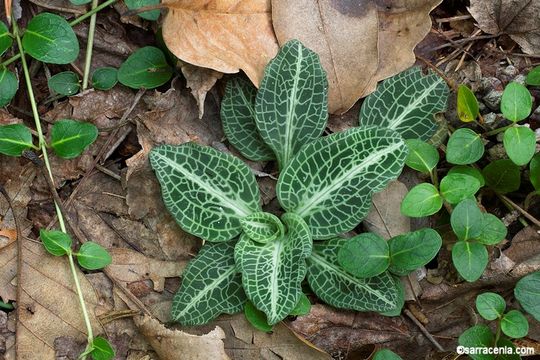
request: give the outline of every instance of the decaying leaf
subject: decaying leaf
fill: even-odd
[[[242,69],[255,85],[260,83],[264,68],[269,61],[279,51],[272,27],[270,11],[270,0],[228,0],[224,1],[212,0],[166,0],[165,5],[170,9],[163,22],[163,38],[169,50],[180,59],[195,65],[212,69],[225,73],[235,73]]]
[[[372,208],[364,220],[364,224],[367,230],[375,233],[387,240],[393,237],[410,231],[410,219],[402,214],[399,207],[395,204],[400,204],[407,193],[407,187],[401,182],[396,180],[390,183],[387,188],[380,192],[375,194],[372,199]]]
[[[497,34],[504,33],[509,35],[513,40],[517,42],[524,52],[528,54],[538,54],[540,51],[540,27],[538,26],[540,15],[540,0],[517,1],[515,0],[471,0],[469,11],[478,23],[479,27],[485,32],[491,34]]]
[[[207,359],[224,360],[229,358],[225,352],[223,340],[225,338],[225,334],[222,329],[218,326],[207,334],[199,336],[189,334],[184,331],[167,329],[160,323],[156,320],[147,316],[134,318],[135,322],[137,326],[156,352],[161,360],[172,360],[180,358],[184,360],[192,360]]]
[[[341,0],[321,0],[317,1],[303,0],[296,1],[272,0],[272,17],[275,33],[281,46],[290,39],[298,39],[306,46],[319,54],[329,80],[329,112],[334,113],[344,113],[360,98],[365,96],[375,90],[377,82],[408,68],[416,61],[412,49],[428,32],[431,27],[429,13],[441,0],[416,0],[407,2],[396,0],[365,0],[361,1]]]
[[[108,267],[110,274],[117,280],[128,283],[150,279],[154,285],[154,290],[160,292],[164,290],[165,278],[175,277],[179,277],[182,271],[186,265],[188,261],[162,261],[148,257],[136,251],[124,248],[114,248],[110,250],[113,261]]]
[[[54,343],[55,339],[68,334],[82,343],[86,340],[86,330],[72,276],[66,258],[51,256],[46,252],[41,244],[27,240],[23,240],[23,262],[20,275],[18,279],[21,290],[17,328],[17,347],[18,357],[22,359],[55,359]],[[90,320],[95,334],[103,334],[103,329],[96,317],[107,310],[99,302],[95,292],[88,280],[77,270],[82,291],[89,313]]]
[[[195,99],[196,99],[199,111],[199,119],[202,119],[204,112],[205,99],[207,94],[215,84],[224,74],[211,69],[194,66],[188,63],[182,63],[181,70],[187,82],[187,87],[191,89],[191,92]]]

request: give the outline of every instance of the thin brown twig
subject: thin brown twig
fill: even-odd
[[[463,15],[436,19],[436,22],[440,24],[441,23],[451,22],[456,21],[460,21],[470,19],[473,17],[469,14],[466,15]]]
[[[533,216],[528,212],[512,201],[511,199],[504,195],[500,195],[501,199],[502,199],[507,202],[515,209],[519,212],[526,218],[533,223],[538,227],[540,227],[540,221]]]
[[[442,352],[446,351],[444,349],[438,342],[428,331],[418,319],[414,316],[410,310],[406,309],[404,309],[403,313],[413,321],[413,322],[433,345],[440,351]]]

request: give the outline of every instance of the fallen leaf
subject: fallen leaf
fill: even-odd
[[[278,46],[273,31],[270,12],[271,7],[270,0],[256,0],[252,1],[236,0],[219,1],[215,0],[168,0],[163,2],[170,10],[165,17],[162,30],[164,40],[169,50],[180,59],[194,65],[209,68],[225,73],[235,73],[242,69],[254,84],[258,85],[262,78],[264,67],[277,54]]]
[[[204,335],[199,336],[189,334],[180,330],[168,329],[156,320],[147,316],[139,317],[134,318],[135,323],[161,359],[166,360],[174,360],[180,357],[184,360],[192,360],[213,359],[211,360],[230,359],[225,352],[223,340],[225,338],[225,334],[221,328],[216,325],[215,329]]]
[[[504,33],[509,35],[513,40],[517,42],[523,51],[528,54],[538,54],[540,51],[540,28],[537,21],[540,17],[540,0],[521,1],[509,0],[471,0],[469,10],[470,13],[478,23],[479,27],[485,32],[491,34],[499,34]]]
[[[19,359],[55,359],[54,343],[56,338],[68,335],[80,342],[86,341],[86,329],[75,287],[66,257],[55,257],[48,254],[40,243],[27,240],[23,240],[23,262],[18,279],[21,292],[17,330],[17,351]],[[81,271],[77,271],[82,291],[88,310],[91,323],[95,334],[103,334],[103,329],[97,319],[98,315],[108,310],[100,305],[94,290]]]
[[[540,248],[538,244],[540,240],[540,234],[534,227],[530,226],[523,229],[514,236],[512,240],[509,248],[503,251],[503,254],[507,256],[515,265],[511,271],[511,275],[515,277],[519,277],[540,269]]]
[[[367,230],[375,233],[387,240],[398,235],[406,233],[410,231],[410,219],[402,214],[399,206],[408,191],[406,186],[398,180],[392,182],[382,191],[374,195],[372,199],[372,208],[366,217],[363,222]]]
[[[214,70],[195,66],[188,63],[183,63],[181,66],[181,70],[187,82],[187,87],[191,89],[191,92],[197,102],[199,113],[199,119],[202,119],[204,112],[205,99],[207,94],[215,84],[224,74]]]
[[[348,0],[321,0],[317,1],[303,0],[294,1],[282,0],[272,0],[272,17],[275,32],[280,46],[292,39],[298,39],[306,46],[319,54],[323,66],[327,72],[329,83],[329,112],[334,113],[345,113],[358,99],[367,95],[375,90],[377,82],[400,72],[414,64],[415,60],[413,49],[432,28],[429,13],[442,0],[418,0],[406,2],[394,0],[366,0],[355,2]]]
[[[246,319],[244,314],[237,314],[232,316],[221,316],[215,323],[225,331],[226,337],[224,340],[225,344],[225,349],[232,359],[256,359],[273,360],[282,359],[287,360],[292,359],[331,360],[331,356],[316,348],[294,332],[281,322],[274,326],[272,333],[265,333],[255,329]]]
[[[153,282],[155,291],[161,292],[164,290],[165,278],[178,277],[180,276],[188,261],[162,261],[148,257],[138,252],[124,248],[114,248],[109,250],[112,257],[112,263],[108,266],[108,270],[114,278],[127,284],[138,281],[149,279]]]

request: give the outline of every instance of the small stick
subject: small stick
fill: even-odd
[[[436,21],[438,24],[443,23],[455,21],[460,21],[470,19],[473,17],[469,14],[466,15],[463,15],[450,17],[438,19]]]
[[[444,349],[437,341],[427,330],[419,320],[412,314],[410,310],[406,309],[404,309],[405,316],[406,315],[416,324],[420,330],[426,337],[439,351],[443,352],[445,351]]]
[[[540,227],[540,221],[533,216],[525,210],[511,200],[506,196],[504,195],[500,195],[501,200],[502,199],[508,203],[515,209],[519,212],[526,218],[533,223],[538,227]]]

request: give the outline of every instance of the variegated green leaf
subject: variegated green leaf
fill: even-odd
[[[246,300],[246,296],[242,287],[241,276],[236,267],[234,259],[234,249],[235,245],[232,241],[225,243],[206,243],[195,258],[189,262],[182,275],[182,283],[173,300],[172,309],[172,318],[184,325],[199,325],[207,323],[223,313],[231,314],[241,311]]]
[[[277,187],[277,196],[283,208],[299,215],[308,223],[314,239],[326,239],[353,229],[367,214],[370,208],[372,193],[381,190],[401,173],[407,154],[407,148],[401,136],[396,131],[375,127],[365,127],[352,129],[322,138],[304,146],[280,175]]]
[[[376,90],[366,98],[361,108],[359,120],[360,126],[376,125],[389,128],[398,132],[406,139],[418,139],[426,141],[436,132],[437,125],[434,119],[434,114],[445,110],[448,98],[449,90],[444,80],[432,72],[426,76],[422,74],[422,70],[418,67],[414,67],[382,82]]]
[[[244,233],[251,239],[257,242],[261,242],[262,243],[274,241],[282,237],[285,232],[285,227],[278,217],[270,213],[264,212],[256,212],[242,219],[241,223]]]
[[[318,55],[305,47],[297,40],[291,40],[284,45],[276,57],[267,66],[256,99],[256,123],[262,137],[276,155],[280,169],[284,168],[303,145],[319,137],[325,128],[328,115],[327,92],[327,81],[326,74],[320,63]]]
[[[230,240],[239,235],[242,230],[240,219],[261,210],[259,202],[259,190],[254,176],[250,169],[239,159],[231,155],[220,152],[212,148],[198,145],[193,142],[177,146],[164,145],[154,148],[150,154],[151,164],[161,185],[163,199],[166,206],[180,226],[186,231],[209,241],[217,242]]]
[[[311,254],[312,242],[307,224],[298,216],[294,214],[284,214],[282,219],[286,226],[287,230],[286,234],[279,239],[262,244],[252,241],[246,234],[242,235],[235,249],[235,260],[242,274],[242,281],[244,289],[248,297],[258,309],[265,313],[269,324],[273,325],[285,318],[296,306],[302,293],[301,284],[306,274],[306,258]]]
[[[264,141],[260,135],[255,122],[255,102],[257,90],[251,82],[238,77],[232,79],[227,82],[226,91],[221,104],[221,118],[224,132],[228,140],[242,155],[251,160],[258,161],[271,160],[275,158],[273,152]]]
[[[337,259],[339,249],[349,240],[341,238],[336,238],[323,242],[316,242],[312,253],[308,260],[308,272],[307,276],[310,287],[319,298],[328,304],[335,307],[360,311],[371,311],[384,312],[397,308],[399,300],[399,286],[391,275],[387,272],[371,278],[358,278],[351,275],[339,266]]]

